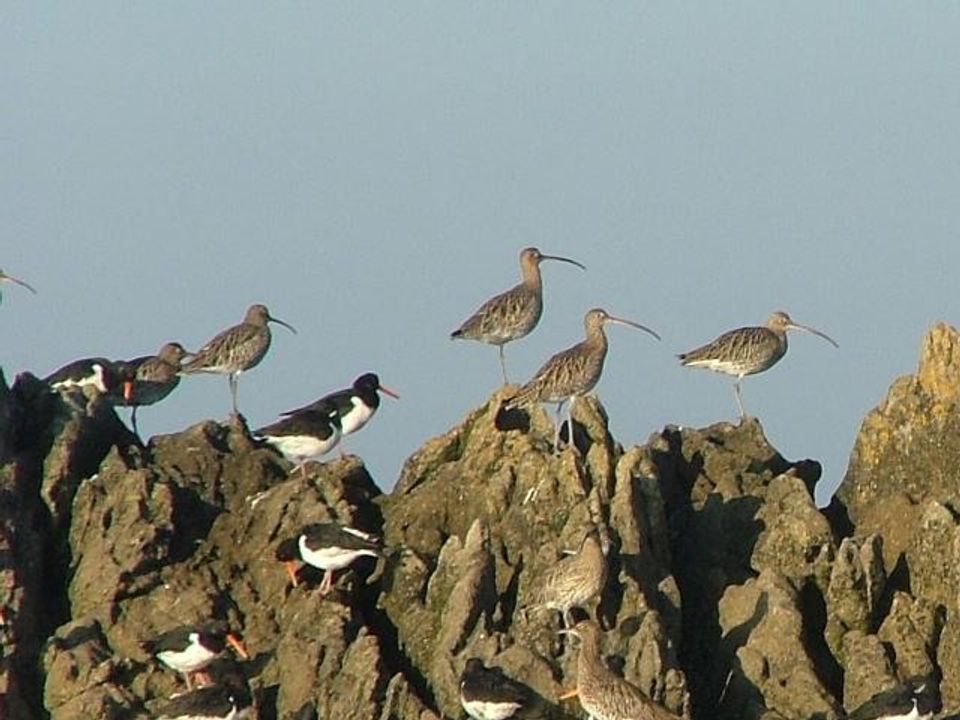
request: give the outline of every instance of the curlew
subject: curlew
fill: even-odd
[[[36,290],[30,285],[24,281],[17,278],[6,273],[0,268],[0,283],[7,282],[19,285],[25,288],[34,294],[36,294]],[[0,295],[0,299],[2,299],[2,295]]]
[[[399,399],[399,395],[392,390],[381,385],[379,378],[375,373],[365,373],[357,378],[349,388],[333,392],[301,408],[281,413],[281,415],[290,416],[306,411],[318,411],[327,415],[334,416],[338,419],[341,435],[346,435],[356,432],[365,426],[376,412],[380,404],[379,391],[395,399]],[[341,440],[340,447],[341,458],[345,455]]]
[[[737,403],[741,419],[746,416],[741,399],[740,383],[744,376],[763,372],[778,362],[787,352],[787,331],[792,329],[807,332],[823,338],[835,347],[840,347],[833,339],[815,328],[794,322],[786,312],[778,311],[770,316],[765,326],[744,327],[728,331],[709,343],[686,353],[678,355],[682,365],[690,367],[701,367],[736,377],[734,388]]]
[[[451,335],[451,339],[467,339],[476,340],[497,346],[504,382],[508,383],[503,347],[506,343],[522,338],[531,332],[537,324],[542,314],[542,281],[539,266],[543,260],[554,260],[569,263],[586,270],[581,263],[566,257],[542,254],[536,247],[529,247],[520,252],[520,262],[522,282],[510,289],[489,299],[455,331]]]
[[[375,537],[363,532],[334,522],[324,522],[307,525],[296,536],[283,541],[276,548],[275,557],[284,563],[293,585],[298,585],[293,561],[298,560],[324,571],[324,577],[319,589],[321,595],[326,595],[332,589],[335,571],[346,568],[362,556],[379,557],[382,551]]]
[[[296,333],[292,326],[283,321],[271,316],[265,305],[255,303],[247,311],[243,322],[227,329],[218,334],[199,350],[182,368],[182,374],[204,373],[227,374],[232,398],[233,413],[238,414],[237,403],[237,387],[239,376],[245,371],[255,367],[263,358],[271,345],[271,334],[268,323],[275,322]]]
[[[546,574],[539,592],[538,602],[531,609],[544,607],[560,611],[564,628],[572,626],[569,613],[572,608],[583,605],[601,594],[606,582],[607,574],[607,563],[598,528],[594,527],[590,528],[582,540],[577,552],[562,559],[550,568]]]
[[[593,621],[583,620],[574,627],[559,632],[579,637],[581,645],[577,665],[577,690],[561,697],[577,696],[581,706],[593,720],[679,720],[679,716],[675,715],[643,694],[638,688],[609,669],[602,660],[599,628]]]
[[[573,437],[572,411],[576,398],[587,394],[597,383],[601,375],[608,347],[608,343],[603,326],[608,323],[621,324],[645,331],[659,340],[660,336],[652,330],[631,320],[615,317],[600,308],[594,308],[587,312],[584,319],[585,340],[551,357],[519,392],[504,404],[504,409],[522,408],[539,402],[558,403],[554,448],[559,449],[560,413],[563,405],[568,399],[567,418],[571,442]]]
[[[131,422],[134,433],[139,435],[136,416],[138,407],[152,405],[166,398],[179,385],[182,360],[190,354],[178,343],[172,342],[164,345],[157,354],[138,357],[127,362],[134,372],[132,394],[123,404],[132,407]]]

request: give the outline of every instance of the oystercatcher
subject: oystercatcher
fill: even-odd
[[[133,371],[129,364],[121,361],[114,362],[101,357],[93,357],[74,361],[58,369],[44,379],[51,389],[59,391],[91,386],[97,389],[100,393],[112,395],[120,402],[127,402],[133,397],[134,387]]]
[[[308,405],[281,414],[289,417],[306,411],[316,411],[335,414],[339,420],[341,434],[346,435],[356,432],[365,426],[376,412],[380,404],[379,391],[395,399],[399,399],[399,394],[381,384],[378,375],[374,373],[366,373],[356,378],[351,387],[331,393]],[[341,456],[345,455],[342,442],[340,448]]]
[[[505,720],[513,716],[520,709],[531,704],[533,697],[531,690],[525,685],[507,677],[498,667],[486,668],[480,658],[469,658],[460,677],[460,696],[461,704],[469,716],[475,720]]]
[[[253,699],[249,683],[240,668],[231,662],[228,668],[217,672],[217,676],[213,685],[189,691],[174,697],[160,709],[159,720],[244,720],[253,717]]]
[[[214,621],[201,625],[184,625],[165,632],[153,640],[142,642],[141,647],[170,668],[184,675],[188,689],[192,689],[191,674],[203,669],[216,659],[224,650],[228,643],[244,660],[249,657],[246,649],[239,637],[228,630],[226,623],[219,621]]]
[[[847,716],[848,720],[930,720],[938,707],[937,688],[932,679],[924,677],[914,677],[898,686],[876,694]]]
[[[317,460],[335,447],[342,436],[338,416],[333,412],[314,410],[304,410],[267,426],[255,430],[253,434],[276,449],[289,461],[295,465],[291,473],[300,467],[303,477],[306,477],[306,463],[312,460]]]
[[[345,569],[361,556],[379,557],[381,552],[378,542],[373,536],[353,528],[344,526],[336,522],[325,522],[307,525],[294,537],[286,539],[277,546],[275,557],[284,563],[294,586],[298,585],[294,561],[299,560],[325,572],[320,588],[321,595],[326,595],[332,589],[335,570]]]

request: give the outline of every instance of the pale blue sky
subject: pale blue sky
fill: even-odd
[[[382,488],[392,487],[404,459],[427,439],[455,424],[499,384],[495,347],[448,341],[448,334],[487,297],[518,281],[517,253],[528,244],[584,262],[588,272],[557,263],[544,265],[547,307],[538,330],[506,350],[512,379],[525,380],[553,353],[581,339],[583,312],[597,305],[655,328],[664,342],[619,326],[610,328],[611,350],[598,392],[607,406],[615,436],[629,447],[668,423],[697,426],[737,416],[729,378],[678,366],[674,356],[736,326],[761,323],[777,308],[834,336],[840,351],[811,336],[792,334],[789,355],[771,371],[744,381],[744,401],[785,457],[821,459],[825,473],[820,500],[841,480],[860,421],[897,375],[914,370],[921,337],[932,322],[958,316],[957,268],[960,263],[960,6],[944,3],[100,3],[5,3],[0,19],[1,268],[34,284],[40,294],[4,287],[0,360],[10,382],[21,369],[42,375],[75,358],[92,355],[135,357],[174,339],[193,350],[258,301],[301,331],[296,337],[277,327],[271,354],[240,381],[240,406],[254,427],[372,370],[402,395],[347,445],[362,455]],[[225,378],[189,378],[163,404],[138,413],[143,434],[174,431],[230,410]]]

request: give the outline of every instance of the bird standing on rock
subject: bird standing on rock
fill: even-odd
[[[374,537],[359,530],[333,522],[322,522],[306,526],[294,537],[283,541],[277,546],[275,557],[284,563],[294,587],[298,585],[294,563],[296,559],[324,571],[324,577],[320,587],[320,594],[325,595],[332,590],[335,571],[346,568],[362,556],[379,557],[381,553],[380,546]]]
[[[180,383],[181,362],[190,354],[178,343],[172,342],[164,345],[156,355],[141,356],[127,362],[134,372],[131,397],[123,403],[132,408],[131,423],[134,433],[139,435],[137,426],[136,417],[138,407],[152,405],[166,398]]]
[[[333,392],[306,406],[280,414],[287,416],[292,416],[308,411],[315,411],[330,416],[335,416],[338,421],[341,435],[348,435],[361,429],[370,421],[380,405],[379,391],[395,399],[399,399],[399,395],[381,384],[378,375],[374,373],[365,373],[357,378],[349,388]],[[340,447],[341,457],[345,454],[341,440]]]
[[[581,706],[593,720],[680,720],[677,716],[644,695],[638,688],[610,670],[604,663],[601,652],[599,627],[592,621],[584,619],[574,627],[560,631],[580,638],[581,644],[577,665],[577,690],[562,697],[578,696]]]
[[[533,700],[533,694],[527,686],[508,677],[497,667],[487,668],[481,659],[475,657],[468,660],[460,677],[460,695],[461,705],[469,716],[475,720],[505,720],[512,717],[522,708],[530,706]]]
[[[583,605],[601,594],[607,578],[607,563],[598,529],[593,526],[584,537],[577,552],[562,559],[551,567],[546,574],[541,585],[538,601],[531,609],[544,607],[560,611],[564,628],[572,625],[569,613],[572,608]]]
[[[271,316],[266,306],[256,303],[248,309],[243,322],[227,329],[218,334],[199,350],[182,368],[182,374],[204,373],[227,374],[231,392],[233,412],[239,414],[237,407],[237,386],[239,377],[243,372],[256,366],[263,358],[271,345],[271,334],[268,323],[273,322],[281,324],[296,335],[296,330],[286,322]]]
[[[576,398],[590,392],[600,379],[608,348],[608,344],[603,325],[610,323],[625,325],[639,329],[650,334],[659,340],[660,336],[652,330],[633,321],[615,317],[600,308],[594,308],[587,312],[584,319],[585,340],[552,356],[538,371],[532,379],[522,387],[516,395],[506,401],[503,409],[523,408],[539,402],[558,403],[554,448],[559,450],[560,414],[563,403],[569,400],[567,412],[568,426],[572,440],[572,411]]]
[[[272,446],[294,465],[293,471],[301,469],[303,477],[306,477],[306,462],[317,461],[337,445],[341,437],[340,419],[335,413],[328,410],[315,410],[305,409],[283,418],[272,424],[255,430],[253,434]]]
[[[778,311],[770,316],[765,326],[748,326],[728,331],[709,343],[688,352],[677,355],[682,365],[690,367],[702,367],[736,377],[734,387],[740,418],[746,417],[740,394],[740,383],[744,376],[763,372],[778,362],[787,352],[787,330],[800,330],[821,337],[835,347],[839,347],[835,341],[824,333],[809,326],[794,322],[786,312]]]
[[[94,357],[73,361],[50,374],[44,380],[52,390],[63,391],[90,386],[95,388],[98,392],[110,396],[116,403],[126,403],[132,399],[134,391],[134,371],[129,364],[122,361],[114,362],[102,357]]]
[[[188,688],[192,688],[191,675],[207,667],[223,652],[228,644],[245,660],[249,657],[245,647],[239,637],[228,630],[227,624],[219,620],[200,625],[184,625],[165,632],[156,638],[142,643],[143,650],[154,656],[165,665],[183,674]]]
[[[247,720],[253,717],[254,707],[254,699],[248,682],[241,668],[234,663],[230,663],[225,669],[219,670],[213,684],[172,697],[160,710],[158,720]]]
[[[510,289],[488,300],[456,330],[451,335],[451,339],[472,339],[497,346],[504,382],[508,383],[503,347],[506,343],[524,337],[534,329],[542,315],[542,281],[539,266],[543,260],[553,260],[565,262],[586,269],[580,262],[561,256],[545,255],[534,247],[528,247],[521,252],[520,259],[522,282]]]

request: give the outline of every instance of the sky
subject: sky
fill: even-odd
[[[253,428],[374,370],[402,399],[385,399],[372,424],[346,441],[384,490],[394,486],[404,460],[428,439],[454,426],[501,383],[496,347],[447,337],[483,300],[519,281],[518,253],[527,246],[577,259],[588,268],[544,262],[545,313],[533,334],[505,347],[511,380],[527,381],[550,355],[582,339],[585,310],[597,306],[655,329],[663,342],[624,326],[609,327],[610,349],[597,393],[608,409],[615,438],[629,448],[667,425],[702,426],[738,416],[729,377],[680,367],[675,356],[737,326],[761,324],[776,309],[830,334],[841,348],[797,332],[780,364],[743,382],[744,404],[786,459],[817,458],[825,468],[817,499],[824,503],[842,479],[860,422],[898,376],[915,370],[921,339],[931,324],[960,315],[956,270],[960,263],[960,5],[943,3],[636,3],[248,3],[38,3],[6,2],[0,16],[0,202],[0,267],[38,290],[2,285],[0,362],[9,383],[22,370],[42,376],[80,357],[131,358],[177,340],[193,351],[259,301],[300,332],[274,326],[273,346],[263,363],[240,378],[239,405]],[[230,411],[225,377],[188,377],[166,401],[137,413],[142,435],[173,432]]]

